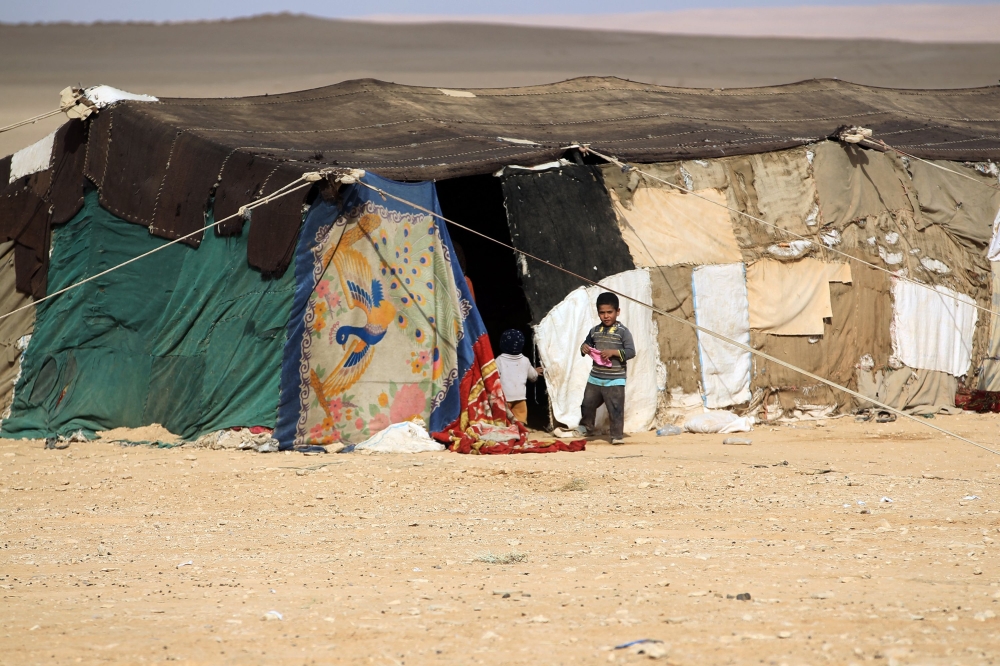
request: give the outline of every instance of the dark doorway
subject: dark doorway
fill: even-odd
[[[453,225],[448,225],[449,235],[465,257],[466,273],[473,283],[477,305],[489,335],[494,354],[499,354],[499,338],[508,327],[518,329],[525,335],[526,343],[522,353],[537,366],[540,362],[534,350],[530,310],[522,288],[517,257],[513,250]],[[436,183],[439,201],[445,217],[508,245],[511,241],[499,178],[485,175],[449,179]],[[549,424],[549,406],[544,379],[540,378],[537,382],[528,384],[526,395],[528,407],[528,426],[538,429],[547,429]]]

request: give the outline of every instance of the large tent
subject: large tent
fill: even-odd
[[[957,388],[1000,390],[996,363],[1000,341],[988,311],[998,291],[988,254],[1000,201],[995,163],[1000,156],[999,87],[959,90],[887,90],[824,79],[768,88],[717,90],[667,88],[609,78],[586,78],[530,88],[457,90],[409,87],[365,79],[284,95],[227,99],[158,99],[90,91],[94,112],[0,162],[0,235],[6,312],[177,238],[183,242],[1,321],[6,435],[33,436],[161,422],[187,438],[234,425],[276,427],[282,445],[356,441],[397,420],[423,416],[434,429],[481,420],[503,422],[489,341],[509,326],[532,327],[549,388],[532,410],[533,422],[576,425],[584,366],[576,353],[578,328],[589,322],[594,286],[479,237],[463,226],[768,353],[890,404],[929,412],[952,409]],[[627,428],[640,431],[691,409],[732,407],[754,411],[762,418],[794,418],[862,406],[846,395],[691,330],[674,319],[627,302],[622,317],[638,336],[640,357],[630,370]],[[241,215],[242,207],[312,172],[365,169],[364,185],[305,187]],[[913,158],[834,141],[840,127],[860,125]],[[350,278],[376,281],[384,301],[356,294]],[[377,343],[349,333],[379,319]],[[642,168],[628,171],[589,154],[586,147]],[[458,265],[461,253],[476,290],[475,306]],[[365,362],[347,378],[350,352]],[[412,284],[392,281],[413,268]]]

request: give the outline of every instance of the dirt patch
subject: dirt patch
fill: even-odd
[[[321,663],[641,663],[658,654],[662,663],[982,663],[999,658],[1000,605],[998,457],[937,435],[922,440],[919,423],[857,424],[844,419],[822,428],[761,427],[748,447],[723,447],[724,435],[641,436],[618,448],[592,441],[584,453],[497,457],[437,453],[391,456],[264,454],[227,450],[160,449],[103,442],[74,443],[64,451],[44,450],[41,441],[0,440],[0,623],[4,662],[93,664],[154,662]],[[994,436],[996,418],[964,414],[935,422],[981,442]],[[615,646],[645,638],[664,641],[648,652]]]

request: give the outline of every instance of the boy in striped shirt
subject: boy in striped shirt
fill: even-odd
[[[591,356],[594,362],[585,391],[581,407],[582,418],[577,430],[583,436],[594,429],[596,413],[601,404],[605,405],[609,415],[612,444],[619,445],[624,443],[624,413],[627,361],[635,357],[636,353],[632,336],[626,327],[617,321],[620,312],[618,295],[608,292],[599,294],[596,302],[598,315],[602,323],[590,330],[581,348],[581,355]]]

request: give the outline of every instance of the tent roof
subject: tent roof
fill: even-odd
[[[825,139],[843,125],[864,125],[895,146],[924,158],[978,161],[1000,157],[1000,87],[947,90],[899,90],[868,87],[837,80],[812,80],[781,86],[741,89],[684,89],[638,83],[611,77],[585,77],[548,85],[519,88],[449,90],[393,84],[370,79],[349,81],[313,90],[255,97],[212,99],[162,99],[158,102],[125,101],[104,109],[88,121],[84,157],[77,158],[75,143],[56,144],[55,163],[73,166],[53,169],[53,192],[82,172],[99,188],[101,205],[123,218],[150,227],[151,233],[172,239],[201,228],[212,195],[216,220],[231,214],[258,195],[272,192],[305,172],[328,166],[362,168],[396,180],[427,180],[488,173],[509,164],[536,164],[557,158],[568,144],[583,143],[628,161],[647,163],[773,151]],[[287,197],[254,212],[249,251],[250,263],[267,273],[280,273],[287,265],[301,215],[302,198]],[[242,223],[232,223],[222,233],[239,233]],[[43,185],[38,185],[40,199],[49,197]]]
[[[267,155],[313,168],[316,163],[364,168],[400,180],[427,180],[489,172],[507,164],[548,159],[569,143],[582,142],[632,161],[649,162],[766,152],[826,138],[842,125],[865,125],[894,145],[925,158],[976,160],[1000,157],[1000,86],[957,90],[896,90],[863,86],[836,80],[813,80],[782,86],[741,89],[684,89],[637,83],[611,77],[585,77],[543,86],[452,91],[394,84],[369,79],[349,81],[313,90],[259,97],[220,99],[165,99],[157,105],[125,103],[114,114],[141,116],[137,131],[150,132],[157,126],[193,134],[204,140],[244,152]],[[536,146],[499,141],[498,137],[538,142]]]

